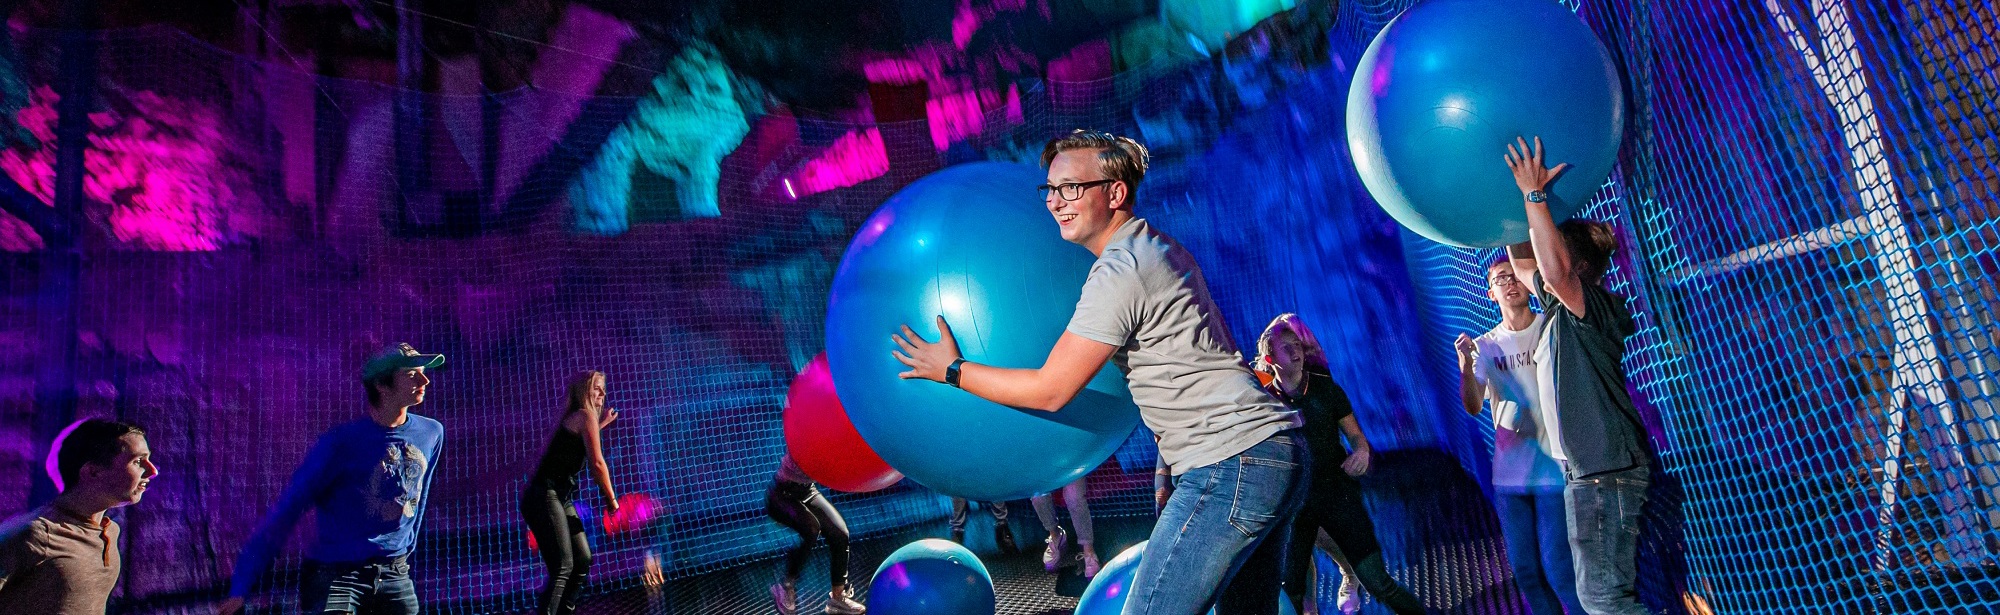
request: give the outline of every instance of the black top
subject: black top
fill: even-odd
[[[1625,339],[1637,330],[1624,299],[1595,284],[1582,285],[1586,317],[1578,318],[1551,292],[1543,290],[1538,294],[1549,316],[1544,335],[1551,354],[1557,399],[1542,401],[1555,403],[1563,446],[1571,474],[1578,477],[1626,469],[1649,462],[1651,451],[1645,429],[1628,392],[1622,362],[1625,352]],[[1536,273],[1533,288],[1542,289],[1541,275]]]
[[[576,476],[583,469],[586,455],[585,442],[581,435],[559,426],[552,438],[535,472],[530,479],[530,485],[554,491],[565,500],[572,499],[578,485]]]
[[[1350,401],[1343,389],[1335,383],[1329,373],[1305,369],[1305,384],[1297,397],[1288,396],[1278,387],[1275,380],[1268,387],[1274,395],[1299,412],[1304,422],[1303,432],[1312,460],[1312,474],[1314,483],[1350,477],[1340,468],[1350,453],[1342,440],[1340,421],[1353,413]]]

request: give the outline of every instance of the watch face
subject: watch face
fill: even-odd
[[[1546,202],[1546,193],[1543,191],[1537,190],[1535,191],[1531,191],[1527,196],[1527,201],[1538,203]]]

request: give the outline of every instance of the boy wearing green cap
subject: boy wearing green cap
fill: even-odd
[[[443,355],[420,353],[406,343],[393,346],[366,362],[361,378],[369,401],[368,416],[336,426],[320,437],[296,471],[276,506],[246,544],[237,561],[229,598],[220,605],[217,612],[230,615],[241,610],[245,596],[288,538],[297,521],[309,507],[318,512],[318,537],[309,551],[300,590],[300,610],[305,613],[416,615],[419,605],[407,560],[417,540],[444,428],[437,420],[408,412],[409,408],[422,403],[430,380],[425,371],[443,364]]]

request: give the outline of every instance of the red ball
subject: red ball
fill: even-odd
[[[793,459],[807,475],[828,488],[846,492],[871,492],[891,486],[903,478],[902,474],[890,466],[865,442],[853,425],[836,394],[826,357],[823,352],[811,361],[792,383],[787,396],[783,420],[783,427],[786,444]]]
[[[622,533],[637,530],[651,523],[659,515],[660,510],[653,499],[645,493],[629,493],[619,497],[619,509],[603,518],[603,526],[608,533]]]

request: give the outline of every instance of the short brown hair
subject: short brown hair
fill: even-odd
[[[1611,257],[1617,252],[1618,240],[1614,227],[1606,223],[1581,219],[1571,219],[1557,225],[1572,258],[1572,267],[1579,280],[1587,284],[1599,284],[1611,265]]]
[[[84,465],[94,463],[103,464],[112,462],[122,450],[120,440],[127,435],[146,435],[142,429],[131,423],[120,421],[93,418],[80,422],[61,439],[56,453],[58,474],[65,484],[74,484]]]
[[[1126,185],[1128,203],[1135,200],[1138,187],[1149,166],[1149,153],[1145,147],[1131,138],[1118,136],[1107,132],[1083,129],[1077,129],[1069,134],[1052,139],[1046,145],[1041,155],[1041,166],[1045,169],[1049,167],[1056,155],[1066,151],[1082,149],[1098,149],[1099,170],[1106,178],[1120,181]]]

